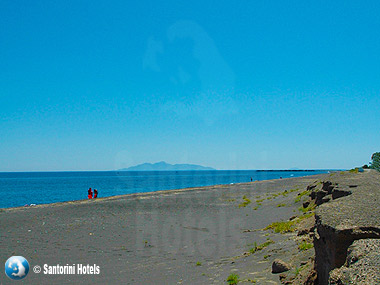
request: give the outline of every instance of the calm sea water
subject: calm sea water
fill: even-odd
[[[89,187],[98,189],[99,197],[105,197],[117,195],[165,190],[178,189],[192,187],[205,186],[246,182],[250,182],[251,176],[253,180],[261,180],[296,177],[325,173],[328,171],[250,171],[169,171],[119,172],[115,171],[103,172],[32,172],[0,173],[0,208],[23,206],[27,204],[41,204],[86,199],[87,197],[87,191]]]

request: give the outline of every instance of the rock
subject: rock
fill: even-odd
[[[308,185],[307,188],[307,190],[312,190],[317,186],[315,185]]]
[[[310,201],[307,201],[303,203],[303,208],[306,208],[310,205]]]
[[[322,198],[322,204],[328,202],[332,199],[332,195],[329,195]]]
[[[335,187],[334,185],[331,185],[327,187],[327,190],[328,194],[331,194],[333,190]]]
[[[324,181],[322,184],[322,190],[327,191],[329,186],[333,185],[332,184],[332,182],[328,181]]]
[[[345,265],[330,272],[329,279],[329,284],[380,284],[380,240],[376,239],[363,239],[354,242],[348,249],[348,253]]]
[[[332,198],[333,200],[346,196],[351,195],[352,193],[351,191],[337,188],[335,188],[332,192]]]
[[[311,270],[308,275],[306,279],[303,283],[305,285],[312,285],[317,284],[317,272],[315,270]]]
[[[300,236],[308,234],[310,231],[310,229],[301,229],[303,230],[299,230],[297,234],[297,236]]]
[[[376,171],[370,171],[359,175],[347,172],[335,177],[333,182],[338,182],[339,186],[334,188],[331,195],[333,199],[338,199],[331,203],[325,203],[316,208],[315,216],[316,224],[314,241],[315,257],[315,267],[317,274],[318,284],[339,284],[359,284],[376,284],[380,284],[375,278],[375,271],[366,270],[366,263],[373,264],[373,270],[380,267],[380,249],[371,251],[374,255],[366,261],[359,261],[347,267],[347,265],[357,259],[356,255],[351,256],[348,252],[351,245],[359,240],[368,241],[368,239],[380,239],[380,221],[379,202],[375,201],[375,197],[380,197],[380,173]],[[356,273],[352,274],[348,273],[353,266],[357,266]],[[349,185],[359,185],[350,189]],[[363,282],[360,280],[370,280],[370,282]],[[352,194],[350,197],[342,197]],[[379,279],[380,273],[377,273]]]
[[[287,271],[289,271],[291,267],[290,266],[290,265],[279,259],[275,259],[272,264],[272,273],[281,273]]]
[[[323,202],[322,203],[322,198],[326,196],[329,193],[326,191],[321,190],[323,191],[318,191],[316,194],[315,204],[318,206],[322,204]]]

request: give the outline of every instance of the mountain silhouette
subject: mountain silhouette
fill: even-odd
[[[163,161],[152,164],[153,163],[145,163],[134,166],[133,166],[126,168],[120,169],[120,171],[167,171],[186,170],[215,170],[214,168],[201,166],[200,165],[190,164],[170,164]]]

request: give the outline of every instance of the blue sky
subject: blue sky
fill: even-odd
[[[127,1],[0,1],[0,171],[108,170],[126,167],[145,162],[194,163],[221,169],[344,168],[349,168],[367,163],[372,153],[380,150],[380,15],[380,1],[239,1],[235,3],[228,1],[141,1],[132,4]]]

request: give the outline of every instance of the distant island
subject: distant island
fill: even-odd
[[[153,163],[145,163],[130,167],[121,169],[118,170],[120,171],[167,171],[188,170],[215,170],[214,168],[191,164],[170,164],[163,161],[152,164]]]

